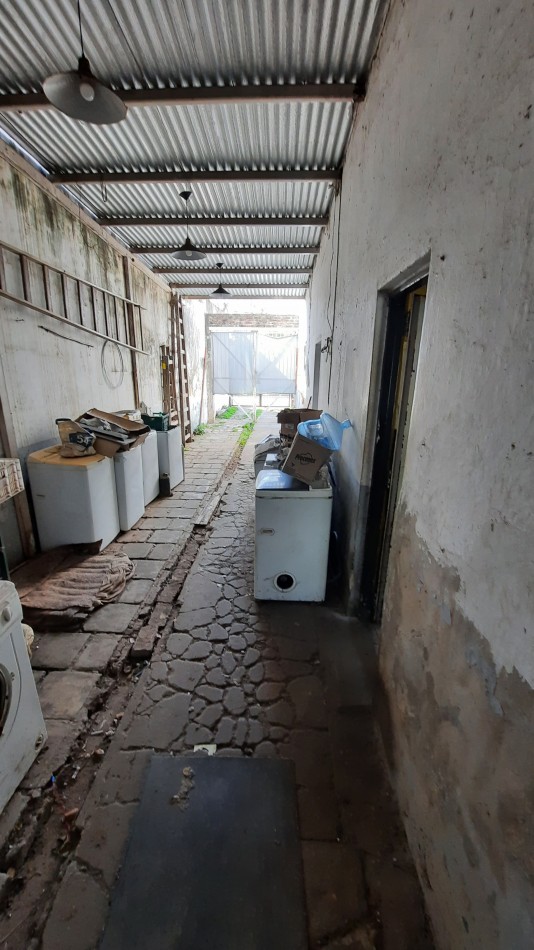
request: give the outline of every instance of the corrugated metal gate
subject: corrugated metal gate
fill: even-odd
[[[227,394],[231,396],[260,394],[296,394],[297,347],[298,339],[296,334],[273,335],[261,330],[233,331],[212,332],[213,394]]]

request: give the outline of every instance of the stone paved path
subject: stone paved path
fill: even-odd
[[[65,871],[43,933],[42,950],[92,950],[98,945],[128,828],[139,795],[142,772],[152,751],[189,752],[200,743],[216,743],[218,755],[285,756],[295,762],[311,948],[370,950],[425,950],[430,947],[418,884],[376,743],[373,704],[375,688],[374,651],[370,633],[326,606],[255,602],[252,595],[254,492],[252,446],[248,444],[213,525],[213,530],[198,554],[153,659],[140,680],[79,817],[80,842]],[[273,421],[264,417],[263,428]]]

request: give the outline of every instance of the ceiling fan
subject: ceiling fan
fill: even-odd
[[[74,119],[100,125],[113,124],[121,121],[126,117],[127,107],[120,97],[93,75],[89,61],[85,55],[80,4],[80,0],[77,0],[81,53],[76,70],[53,74],[44,80],[43,89],[46,97],[58,110]]]

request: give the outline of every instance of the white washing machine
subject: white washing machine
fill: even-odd
[[[157,432],[152,429],[141,445],[144,497],[145,507],[159,495],[159,470],[158,453]]]
[[[145,507],[144,498],[143,468],[141,450],[143,445],[139,445],[125,452],[119,452],[114,456],[116,489],[120,530],[125,532],[134,526],[143,516]]]
[[[175,487],[184,480],[184,468],[183,451],[181,431],[179,426],[164,432],[157,432],[159,467],[159,475],[169,475],[171,489]]]
[[[256,478],[255,519],[255,555],[254,594],[257,599],[289,601],[322,602],[325,597],[332,508],[332,487],[327,474],[323,474],[312,488],[278,470],[264,469]]]
[[[40,543],[43,551],[66,544],[87,544],[101,540],[104,549],[119,534],[119,523],[113,459],[98,454],[79,458],[64,458],[59,454],[60,444],[30,454],[27,460],[28,472]]]
[[[14,584],[7,581],[0,581],[0,814],[16,790],[46,740],[47,735],[21,624],[22,610]]]

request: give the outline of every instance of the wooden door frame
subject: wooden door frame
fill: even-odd
[[[352,576],[347,604],[348,612],[369,619],[369,615],[362,602],[362,581],[364,568],[365,550],[374,461],[383,365],[388,321],[392,300],[426,280],[428,283],[430,268],[430,253],[427,253],[412,265],[378,291],[372,351],[367,416],[361,468],[357,518],[354,539],[354,557],[352,565]]]

